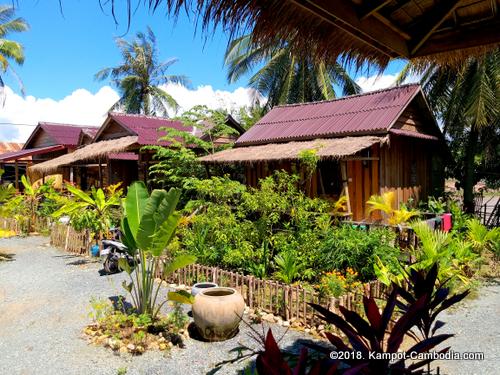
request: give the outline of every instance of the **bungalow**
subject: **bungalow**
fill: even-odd
[[[303,184],[304,191],[311,197],[320,196],[329,199],[337,199],[344,194],[347,198],[348,214],[355,220],[369,219],[366,214],[365,203],[371,195],[393,190],[397,196],[397,206],[411,199],[418,201],[432,195],[439,195],[444,186],[443,164],[446,148],[443,136],[431,112],[419,85],[413,84],[363,94],[345,97],[335,100],[275,107],[236,141],[234,148],[200,158],[205,164],[240,164],[244,166],[246,184],[256,186],[259,180],[277,170],[299,173],[304,178],[304,167],[301,161],[306,151],[311,151],[319,158],[308,184]]]
[[[20,175],[24,173],[26,167],[32,165],[46,161],[72,152],[78,147],[80,136],[82,132],[91,132],[97,130],[97,127],[68,124],[40,122],[38,124],[26,142],[20,150],[13,151],[0,154],[0,164],[2,165],[14,163],[14,183],[17,189],[19,188]],[[35,174],[29,175],[33,181],[43,176]],[[63,178],[70,179],[70,175],[63,175]]]
[[[205,137],[198,129],[191,126],[186,126],[180,121],[157,117],[133,114],[110,112],[103,124],[98,130],[90,143],[84,143],[84,135],[81,136],[82,144],[74,153],[61,156],[32,167],[30,171],[46,174],[65,170],[67,175],[76,176],[71,180],[85,190],[91,186],[105,186],[121,182],[126,186],[138,179],[146,181],[150,164],[154,162],[152,153],[141,149],[145,146],[156,145],[168,146],[171,142],[158,140],[163,134],[160,129],[169,128],[189,132],[196,136]],[[228,115],[227,124],[241,134],[244,130],[232,117]],[[216,139],[214,143],[226,143],[233,140],[237,137]]]

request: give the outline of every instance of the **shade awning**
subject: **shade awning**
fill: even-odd
[[[268,144],[233,148],[199,158],[200,162],[218,164],[241,163],[250,163],[266,161],[295,160],[299,158],[301,152],[309,150],[316,150],[316,155],[321,159],[329,159],[340,158],[352,155],[377,143],[385,143],[386,137],[366,136],[360,136],[358,137],[330,138],[331,139],[319,139],[308,141],[296,141],[284,143],[272,143]]]
[[[63,166],[70,165],[76,162],[93,159],[105,156],[111,153],[119,153],[127,150],[132,146],[137,144],[138,140],[138,136],[128,136],[120,138],[102,141],[90,144],[73,152],[45,162],[37,164],[31,167],[30,170],[34,172],[47,173],[52,172]]]
[[[60,150],[65,149],[65,145],[55,145],[51,146],[37,148],[25,149],[17,151],[5,153],[0,155],[0,162],[4,162],[17,160],[25,158],[30,156],[43,154]]]

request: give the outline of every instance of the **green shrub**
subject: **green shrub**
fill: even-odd
[[[341,225],[341,226],[333,228],[325,239],[320,250],[320,264],[323,270],[343,270],[349,267],[360,274],[359,276],[362,281],[368,281],[374,279],[375,275],[373,266],[379,257],[385,265],[396,268],[400,254],[399,249],[394,247],[395,234],[391,229],[385,228],[375,228],[367,231],[352,227],[351,225]]]

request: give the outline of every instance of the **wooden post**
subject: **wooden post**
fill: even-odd
[[[19,172],[18,161],[16,158],[15,163],[15,187],[18,192],[19,190]]]
[[[102,162],[100,156],[99,159],[99,165],[98,169],[99,175],[99,187],[102,188],[103,188],[103,183],[102,166]]]
[[[343,186],[343,193],[344,193],[346,197],[347,213],[351,215],[352,215],[351,205],[350,200],[348,185],[347,166],[347,162],[345,161],[340,161],[341,171],[341,175]]]

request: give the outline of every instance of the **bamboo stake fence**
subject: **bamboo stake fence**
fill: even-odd
[[[231,271],[224,270],[220,268],[197,264],[193,264],[179,270],[167,278],[166,282],[181,285],[190,286],[198,282],[213,282],[221,286],[234,288],[241,293],[247,306],[252,309],[270,313],[280,317],[285,320],[295,320],[310,325],[321,323],[308,303],[315,303],[323,306],[334,312],[339,313],[339,307],[342,306],[362,314],[362,294],[348,293],[338,298],[321,296],[317,291],[306,288],[296,284],[292,285],[284,284],[277,281],[260,279],[253,276]],[[67,225],[59,223],[53,223],[50,232],[51,245],[78,255],[88,255],[90,242],[89,232],[78,232]],[[387,287],[378,281],[373,281],[364,285],[364,290],[376,298],[383,298],[387,292]],[[8,225],[12,225],[10,221]]]

